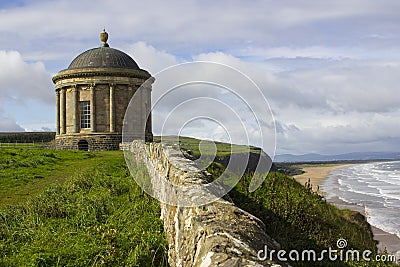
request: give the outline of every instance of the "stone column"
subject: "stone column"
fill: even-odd
[[[90,116],[91,122],[91,132],[96,132],[96,116],[95,118],[96,111],[95,99],[96,101],[95,93],[95,84],[91,84],[93,85],[90,85],[90,93],[91,97],[90,104],[91,118]]]
[[[144,89],[143,86],[139,86],[141,87],[135,89],[135,94],[134,92],[135,97],[135,101],[133,104],[133,111],[131,112],[134,112],[133,119],[134,117],[134,123],[130,122],[128,123],[134,124],[133,127],[134,139],[140,139],[144,137],[144,133],[145,129],[144,120],[145,115],[143,109],[144,102],[143,93]]]
[[[73,101],[74,109],[74,118],[73,116],[74,125],[73,130],[74,128],[74,133],[78,133],[79,131],[80,126],[80,122],[79,117],[80,117],[79,112],[79,93],[78,89],[76,85],[74,85],[72,91],[73,89],[73,95],[74,103]]]
[[[115,118],[114,95],[114,84],[110,84],[109,87],[110,108],[110,122],[109,120],[110,128],[110,132],[115,132]]]
[[[61,95],[60,96],[60,118],[61,130],[61,134],[65,134],[66,132],[66,90],[65,88],[61,88],[60,91]]]
[[[56,88],[56,135],[59,135],[60,133],[60,93],[58,88]]]
[[[153,141],[152,127],[152,123],[151,104],[151,100],[152,84],[153,84],[155,80],[154,77],[150,77],[144,84],[146,101],[145,108],[146,116],[148,116],[144,119],[146,119],[145,124],[146,122],[145,129],[145,140],[148,141]]]
[[[151,107],[152,109],[151,96],[152,86],[150,85],[147,91],[147,108],[146,113],[147,117],[146,128],[145,137],[146,135],[146,141],[153,141],[152,126],[152,118]]]
[[[140,90],[141,97],[140,102],[140,112],[141,116],[140,121],[141,127],[140,129],[141,131],[145,131],[146,123],[146,97],[145,93],[146,91],[146,87],[141,87]]]

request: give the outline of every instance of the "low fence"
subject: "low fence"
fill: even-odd
[[[45,143],[34,143],[36,142],[28,143],[19,143],[15,142],[17,143],[0,143],[0,149],[5,148],[13,148],[30,149],[41,149],[43,148]]]
[[[220,199],[206,205],[191,207],[169,205],[165,203],[160,203],[161,209],[161,216],[164,222],[164,227],[169,245],[169,264],[173,267],[192,267],[197,266],[204,267],[219,266],[224,267],[239,266],[282,266],[271,261],[261,261],[256,253],[267,245],[269,249],[279,249],[280,245],[265,233],[265,226],[261,220],[237,207],[231,202],[224,199]],[[157,143],[150,143],[146,145],[141,142],[135,141],[122,148],[131,152],[138,164],[146,165],[150,176],[152,189],[159,197],[174,194],[166,185],[166,181],[175,185],[179,184],[190,187],[195,185],[207,183],[207,178],[200,169],[196,168],[191,161],[183,157],[176,148]]]

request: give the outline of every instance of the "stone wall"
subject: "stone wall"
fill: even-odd
[[[78,141],[85,140],[88,144],[88,151],[105,150],[118,150],[119,146],[122,141],[122,134],[90,134],[86,135],[80,134],[67,134],[65,135],[59,135],[55,137],[55,145],[57,149],[64,150],[78,150]]]
[[[181,267],[198,266],[204,267],[209,266],[281,266],[269,261],[258,261],[257,252],[267,246],[269,250],[274,249],[279,249],[280,245],[265,233],[265,226],[261,220],[237,207],[230,200],[220,199],[204,206],[190,207],[172,206],[161,202],[161,216],[164,222],[164,226],[169,245],[169,263],[172,267],[177,266]],[[145,145],[137,140],[124,147],[125,150],[131,151],[138,163],[146,165],[150,176],[153,192],[161,197],[166,194],[170,194],[169,188],[162,181],[161,177],[173,184],[184,185],[188,186],[209,183],[209,176],[197,168],[193,162],[183,157],[177,149],[158,143],[149,143]]]

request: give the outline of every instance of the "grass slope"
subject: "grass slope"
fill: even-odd
[[[52,166],[59,171],[56,157],[61,157],[68,162],[67,157],[72,157],[69,172],[64,168],[65,174],[74,173],[64,183],[52,185],[36,197],[32,197],[24,204],[9,206],[0,210],[0,266],[167,266],[167,242],[164,235],[158,202],[144,194],[131,177],[125,164],[122,152],[102,152],[90,157],[85,153],[70,154],[72,151],[14,151],[14,161],[7,165],[15,171],[35,165],[28,158],[35,158],[42,159],[36,164],[48,174],[53,173],[44,166]],[[145,169],[137,169],[136,175],[147,175]],[[6,182],[6,186],[17,187],[21,184]],[[30,157],[26,157],[26,153],[39,153]],[[89,165],[81,171],[75,167]],[[75,160],[80,160],[83,165],[77,164]],[[55,158],[49,155],[54,152]],[[43,179],[47,178],[42,173]]]
[[[21,203],[31,196],[33,196],[43,191],[47,187],[52,184],[63,182],[72,175],[92,167],[100,162],[115,158],[120,156],[120,152],[110,151],[106,151],[99,153],[91,153],[78,151],[42,150],[20,149],[0,149],[0,208],[8,205]]]
[[[123,159],[122,152],[89,153],[69,151],[36,151],[16,150],[0,151],[0,169],[2,194],[9,191],[23,192],[27,187],[42,193],[21,205],[4,207],[0,212],[0,266],[167,266],[167,243],[165,239],[159,214],[158,202],[146,196],[130,176]],[[277,172],[271,172],[259,189],[252,193],[247,192],[252,176],[246,174],[229,194],[237,206],[260,218],[266,225],[266,232],[281,244],[286,251],[293,249],[300,251],[313,249],[317,251],[330,247],[335,249],[338,238],[345,238],[348,242],[348,248],[361,250],[368,249],[375,252],[376,248],[369,226],[358,213],[348,210],[340,210],[295,181],[290,177]],[[390,266],[390,264],[371,262],[350,262],[346,263],[325,261],[321,263],[309,262],[293,262],[291,266]],[[181,140],[181,148],[192,150],[196,156],[199,152],[199,140],[188,138]],[[231,148],[229,144],[217,143],[218,157],[228,155]],[[207,170],[217,177],[224,171],[224,167],[217,163],[212,163]],[[134,175],[139,176],[148,175],[145,169],[137,169]],[[20,198],[8,193],[8,198],[16,203],[20,202]],[[53,183],[51,187],[43,192],[43,188]]]
[[[195,157],[200,157],[201,153],[203,156],[210,154],[214,155],[214,150],[213,148],[215,143],[216,152],[216,156],[219,157],[229,156],[233,153],[252,153],[259,154],[261,150],[255,147],[243,145],[231,144],[221,142],[204,140],[188,137],[180,136],[179,139],[179,147],[184,150],[188,151],[189,149]],[[178,140],[176,136],[163,136],[162,141],[168,144],[168,143],[173,145],[176,140]],[[161,140],[161,136],[157,136],[153,138],[157,141]],[[200,147],[203,148],[200,153]]]
[[[312,249],[319,252],[330,247],[336,249],[338,239],[343,238],[347,240],[349,249],[356,249],[360,251],[369,250],[377,252],[376,246],[370,226],[360,213],[349,210],[341,210],[326,201],[320,196],[305,187],[286,174],[298,173],[300,169],[296,166],[274,165],[273,170],[284,170],[285,174],[278,172],[270,172],[260,188],[253,193],[249,193],[248,188],[252,178],[252,174],[246,174],[229,194],[236,205],[259,218],[265,223],[267,234],[279,242],[285,251],[295,250],[300,251]],[[357,261],[351,262],[331,262],[327,260],[323,262],[291,262],[292,266],[391,266],[390,263]],[[190,150],[198,158],[202,152],[208,153],[203,149],[200,153],[199,144],[204,141],[187,137],[179,137],[179,147],[184,150]],[[216,142],[216,158],[228,157],[231,153],[240,153],[244,150],[244,146]],[[207,169],[215,178],[219,177],[225,170],[221,164],[214,162]],[[250,147],[250,153],[259,153],[258,148]],[[170,136],[171,140],[175,142],[176,138]],[[169,139],[164,137],[164,141]]]

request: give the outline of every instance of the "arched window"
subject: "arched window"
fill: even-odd
[[[78,150],[88,151],[88,142],[85,140],[80,140],[78,143]]]

